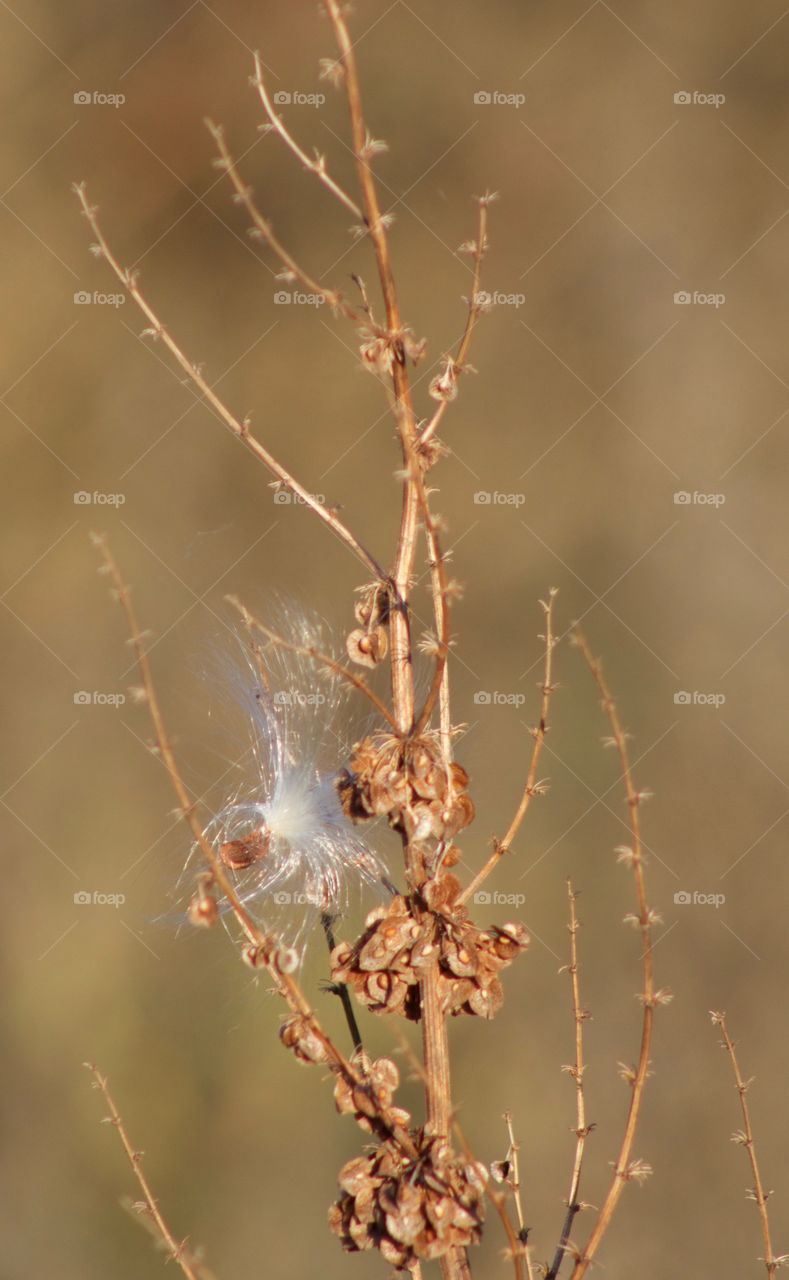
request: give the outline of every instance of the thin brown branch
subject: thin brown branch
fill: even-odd
[[[298,263],[277,237],[270,222],[265,218],[256,205],[251,188],[242,181],[235,162],[226,142],[223,128],[206,119],[206,124],[216,144],[219,156],[217,164],[228,175],[235,192],[234,199],[244,207],[252,222],[252,233],[265,241],[279,259],[289,277],[299,280],[309,292],[322,298],[334,312],[339,312],[355,323],[361,323],[362,315],[346,302],[341,293],[328,289],[308,274]]]
[[[516,1280],[525,1280],[524,1263],[526,1256],[522,1242],[509,1215],[505,1195],[495,1190],[489,1177],[485,1182],[485,1191],[501,1222],[508,1242],[507,1254],[512,1261]],[[458,1121],[455,1119],[454,1126],[459,1142],[465,1153],[467,1160],[473,1161],[474,1157],[469,1144]],[[530,1273],[527,1280],[531,1280]]]
[[[712,1024],[719,1028],[722,1036],[721,1046],[729,1056],[739,1099],[744,1128],[734,1133],[732,1140],[746,1149],[754,1182],[747,1194],[757,1205],[764,1248],[764,1261],[768,1280],[772,1280],[779,1267],[789,1263],[789,1255],[776,1256],[773,1251],[767,1203],[771,1192],[765,1190],[758,1163],[747,1095],[752,1080],[743,1080],[734,1044],[727,1027],[725,1013],[711,1011]]]
[[[102,1075],[95,1064],[85,1063],[86,1068],[92,1073],[95,1087],[101,1091],[109,1111],[108,1121],[117,1131],[136,1180],[142,1193],[143,1203],[140,1208],[148,1214],[154,1228],[154,1235],[161,1243],[169,1258],[176,1262],[187,1280],[210,1280],[208,1273],[201,1265],[187,1245],[187,1241],[177,1241],[159,1207],[142,1165],[142,1153],[134,1149],[119,1111],[110,1092],[106,1077]]]
[[[274,646],[309,659],[318,667],[337,675],[369,700],[379,714],[384,717],[391,728],[396,729],[395,721],[390,710],[379,696],[372,690],[363,677],[312,645],[302,645],[288,640],[274,629],[265,624],[248,610],[238,598],[233,595],[226,597],[228,603],[239,612],[247,628],[256,631],[262,635]]]
[[[583,634],[576,630],[574,639],[583,656],[598,687],[603,707],[611,728],[611,743],[618,753],[628,809],[633,847],[620,851],[620,860],[629,865],[634,878],[638,911],[627,919],[639,930],[641,940],[643,984],[640,996],[643,1011],[639,1054],[636,1066],[625,1070],[624,1074],[631,1090],[629,1107],[611,1184],[585,1247],[577,1254],[571,1280],[581,1280],[591,1263],[609,1226],[626,1183],[646,1178],[652,1171],[644,1161],[631,1159],[649,1068],[655,1008],[671,999],[669,992],[656,991],[654,980],[652,929],[657,917],[648,904],[644,871],[644,859],[640,825],[640,805],[645,796],[636,789],[632,775],[626,734],[599,661],[594,658]]]
[[[268,451],[252,434],[246,421],[240,421],[216,394],[204,377],[200,369],[189,360],[172,337],[138,287],[136,274],[123,268],[113,253],[100,228],[95,207],[89,204],[85,187],[81,184],[74,187],[85,216],[96,238],[96,250],[107,262],[123,287],[127,290],[149,323],[151,336],[161,341],[219,418],[268,470],[284,485],[298,496],[352,551],[357,558],[380,580],[387,580],[382,568],[345,525],[334,510],[323,505],[296,480]]]
[[[544,784],[538,783],[537,773],[544,743],[548,730],[548,718],[551,697],[556,687],[553,683],[553,651],[557,642],[553,630],[553,606],[558,590],[552,587],[547,601],[540,601],[545,614],[545,650],[543,678],[541,688],[542,696],[539,722],[531,731],[534,742],[531,758],[520,802],[506,834],[502,840],[495,840],[492,852],[487,861],[460,896],[459,901],[463,904],[476,892],[510,849],[519,831],[534,796],[544,793]]]
[[[533,1280],[533,1269],[528,1241],[529,1230],[526,1226],[522,1208],[519,1160],[520,1146],[515,1137],[513,1118],[511,1112],[504,1112],[504,1118],[507,1129],[509,1145],[506,1160],[508,1167],[508,1181],[512,1191],[518,1223],[518,1238],[520,1249],[525,1260],[528,1280]]]
[[[478,199],[479,213],[477,239],[468,246],[473,255],[474,263],[471,295],[469,299],[466,324],[455,355],[448,363],[444,376],[449,378],[453,387],[458,377],[467,368],[467,360],[475,328],[480,316],[485,310],[480,291],[482,261],[488,248],[487,231],[488,206],[497,198],[497,193],[488,193]],[[432,417],[420,433],[419,443],[422,447],[435,435],[449,405],[454,397],[447,395],[439,404]]]
[[[317,154],[313,160],[304,152],[275,111],[264,78],[260,54],[254,53],[255,75],[252,82],[257,90],[271,127],[281,138],[305,169],[314,174],[318,179],[340,202],[353,216],[358,223],[363,223],[363,212],[354,201],[328,173],[323,158]]]
[[[581,1004],[577,936],[580,926],[577,915],[576,902],[577,896],[568,878],[567,886],[570,920],[568,928],[570,936],[570,964],[564,968],[571,981],[572,1003],[575,1031],[575,1065],[564,1068],[574,1081],[576,1096],[576,1146],[569,1190],[566,1202],[567,1210],[559,1241],[552,1264],[546,1275],[546,1280],[555,1280],[561,1267],[571,1236],[572,1227],[576,1216],[584,1206],[578,1201],[586,1141],[594,1126],[587,1124],[584,1085],[585,1062],[584,1053],[583,1027],[590,1014]]]
[[[374,249],[385,309],[387,330],[393,353],[391,368],[396,423],[400,437],[405,471],[400,529],[393,579],[394,595],[391,623],[391,661],[394,711],[400,733],[411,732],[414,716],[412,652],[408,596],[415,555],[419,496],[416,477],[419,464],[415,458],[416,421],[403,342],[403,330],[385,222],[381,212],[375,180],[370,165],[370,138],[364,118],[358,69],[354,49],[340,5],[336,0],[326,0],[326,6],[340,54],[339,62],[348,104],[354,155],[364,208],[364,218]]]
[[[379,1128],[386,1134],[394,1137],[404,1151],[415,1158],[416,1148],[410,1135],[401,1122],[390,1114],[390,1109],[382,1104],[364,1075],[337,1048],[324,1030],[291,971],[278,938],[261,931],[240,900],[222,861],[206,837],[195,811],[195,807],[179,771],[156,693],[143,638],[131,600],[131,596],[105,538],[95,535],[94,540],[101,553],[105,568],[113,582],[115,595],[126,617],[158,749],[178,801],[179,807],[210,870],[212,884],[224,895],[247,940],[245,956],[253,968],[264,967],[272,978],[277,991],[293,1012],[302,1018],[321,1045],[330,1070],[364,1092],[369,1099]]]

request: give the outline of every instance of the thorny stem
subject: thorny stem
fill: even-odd
[[[385,581],[387,576],[375,559],[362,545],[340,519],[336,512],[317,501],[268,451],[252,434],[247,423],[239,420],[216,394],[199,369],[187,358],[161,321],[138,287],[136,274],[123,268],[111,250],[99,226],[96,207],[89,205],[84,184],[78,184],[74,189],[80,201],[83,213],[92,229],[100,255],[106,260],[121,284],[129,293],[149,323],[151,335],[162,341],[177,363],[200,392],[204,399],[220,419],[270,472],[284,485],[298,496],[353,552],[357,557],[378,580]]]
[[[580,926],[577,915],[576,903],[577,895],[568,878],[567,885],[570,919],[568,929],[570,936],[570,964],[565,968],[571,980],[572,1004],[575,1028],[575,1064],[565,1069],[571,1076],[575,1084],[576,1098],[576,1148],[567,1201],[567,1211],[560,1238],[552,1264],[546,1275],[546,1280],[555,1280],[561,1267],[570,1239],[574,1219],[583,1206],[578,1199],[586,1140],[594,1126],[587,1124],[584,1085],[585,1062],[584,1057],[583,1027],[590,1014],[581,1006],[577,937]]]
[[[711,1011],[712,1023],[720,1029],[722,1037],[721,1047],[725,1049],[730,1059],[743,1120],[743,1130],[733,1134],[733,1141],[746,1148],[754,1182],[753,1188],[749,1192],[749,1197],[755,1201],[758,1210],[765,1254],[763,1259],[769,1280],[773,1277],[780,1266],[789,1260],[787,1255],[776,1257],[773,1252],[767,1204],[770,1193],[765,1191],[758,1163],[749,1109],[746,1095],[752,1081],[743,1079],[736,1054],[735,1045],[728,1031],[725,1013]]]
[[[141,1153],[135,1150],[130,1141],[123,1120],[110,1092],[107,1080],[93,1063],[84,1063],[94,1078],[94,1086],[101,1091],[110,1113],[108,1119],[118,1133],[135,1177],[143,1196],[145,1209],[150,1216],[170,1258],[177,1263],[187,1280],[207,1280],[207,1273],[194,1258],[185,1241],[177,1242],[163,1215],[141,1164]]]
[[[634,877],[638,910],[633,920],[640,932],[642,948],[643,986],[640,994],[643,1010],[640,1047],[637,1066],[627,1073],[631,1094],[624,1131],[616,1160],[611,1184],[586,1245],[576,1258],[571,1280],[581,1280],[595,1256],[616,1209],[627,1181],[646,1176],[650,1168],[641,1161],[630,1161],[641,1110],[649,1066],[655,1006],[670,1000],[669,992],[656,991],[654,981],[652,926],[654,917],[647,900],[640,822],[640,804],[643,797],[636,789],[633,781],[626,735],[599,661],[594,658],[583,634],[576,630],[574,638],[598,687],[603,707],[611,728],[612,742],[618,752],[628,808],[633,848],[623,851],[621,857],[630,864]]]
[[[558,589],[552,588],[547,601],[540,602],[545,614],[545,651],[541,706],[539,723],[531,730],[534,741],[531,759],[519,806],[503,839],[495,841],[493,850],[487,861],[460,896],[459,901],[464,904],[477,891],[510,848],[516,837],[534,796],[543,792],[544,788],[537,780],[537,772],[544,743],[548,730],[548,716],[551,697],[556,688],[552,681],[553,669],[553,651],[557,642],[553,632],[553,606]]]
[[[240,900],[221,860],[206,837],[195,812],[195,807],[180,774],[157,697],[143,638],[131,600],[131,596],[105,538],[95,534],[94,540],[101,553],[105,567],[113,582],[116,596],[125,614],[135,652],[159,754],[164,764],[177,799],[182,816],[186,820],[211,872],[213,882],[224,895],[249,944],[247,953],[254,967],[264,966],[274,981],[276,990],[293,1012],[302,1017],[323,1047],[331,1071],[365,1092],[372,1102],[378,1127],[387,1136],[391,1136],[412,1159],[416,1157],[417,1149],[407,1129],[389,1114],[389,1109],[382,1105],[363,1074],[341,1053],[324,1030],[296,980],[290,972],[285,972],[279,962],[281,948],[276,938],[261,931]]]

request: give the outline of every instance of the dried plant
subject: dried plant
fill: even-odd
[[[379,314],[361,280],[355,304],[318,282],[295,258],[260,210],[219,126],[209,123],[221,169],[252,228],[279,261],[283,278],[300,282],[356,328],[361,363],[385,386],[400,448],[401,517],[390,570],[365,547],[338,512],[320,504],[223,401],[181,347],[108,243],[83,185],[75,189],[94,238],[94,248],[144,314],[147,336],[161,343],[217,416],[271,472],[275,483],[297,494],[365,569],[342,661],[311,636],[288,635],[236,602],[264,688],[271,654],[288,653],[366,701],[376,722],[339,765],[331,791],[321,795],[322,810],[338,860],[390,885],[390,899],[370,913],[358,939],[335,941],[335,881],[313,873],[309,858],[294,856],[289,873],[302,875],[331,945],[331,984],[343,1000],[355,1050],[348,1056],[325,1030],[300,982],[300,951],[273,922],[265,895],[278,880],[277,841],[303,855],[303,838],[275,819],[265,778],[258,799],[206,816],[199,813],[175,759],[128,586],[105,539],[96,538],[113,590],[125,613],[140,671],[139,699],[148,705],[156,744],[203,867],[193,885],[188,918],[206,928],[228,913],[238,926],[243,962],[267,973],[286,1008],[279,1038],[299,1062],[322,1066],[331,1076],[336,1109],[356,1120],[368,1145],[339,1171],[340,1195],[330,1214],[329,1226],[348,1252],[377,1249],[388,1264],[419,1277],[423,1262],[436,1260],[447,1280],[471,1276],[470,1250],[482,1237],[488,1200],[503,1223],[508,1259],[517,1278],[541,1271],[554,1280],[567,1258],[578,1280],[596,1257],[626,1184],[647,1177],[650,1165],[632,1154],[649,1070],[655,1009],[670,997],[654,985],[652,930],[657,917],[647,901],[640,821],[642,799],[633,780],[625,732],[601,669],[581,635],[575,638],[598,686],[624,786],[632,838],[617,854],[634,878],[635,907],[628,919],[638,932],[642,959],[642,1033],[636,1064],[622,1069],[630,1096],[609,1188],[584,1244],[571,1239],[581,1209],[581,1176],[589,1133],[584,1086],[585,1059],[575,891],[568,885],[572,1009],[575,1027],[575,1058],[568,1070],[576,1091],[575,1147],[563,1222],[547,1245],[553,1260],[538,1267],[531,1255],[521,1202],[518,1145],[507,1114],[508,1154],[489,1168],[474,1155],[458,1126],[452,1099],[448,1023],[450,1015],[493,1018],[504,1000],[502,973],[528,949],[529,935],[517,921],[480,928],[469,907],[480,887],[513,850],[532,800],[547,789],[538,776],[554,685],[554,591],[544,600],[544,672],[533,748],[517,810],[480,869],[464,887],[456,873],[461,838],[475,817],[469,775],[453,754],[459,728],[452,714],[449,669],[453,601],[459,588],[449,575],[441,517],[435,513],[428,475],[447,452],[438,434],[459,391],[475,329],[486,306],[480,287],[492,193],[477,199],[477,231],[462,248],[474,265],[466,321],[455,351],[444,356],[429,386],[431,413],[422,418],[415,405],[413,372],[426,347],[402,318],[390,249],[388,217],[382,210],[372,163],[385,146],[372,137],[364,116],[356,52],[337,0],[325,1],[338,52],[323,71],[347,98],[358,195],[347,193],[330,174],[323,156],[310,157],[274,110],[259,58],[252,78],[270,130],[347,214],[373,251],[383,311]],[[399,1070],[389,1057],[371,1061],[364,1051],[352,1002],[366,1012],[409,1019],[421,1026],[422,1053],[416,1069],[424,1085],[424,1115],[415,1119],[398,1103]],[[189,1249],[176,1243],[153,1198],[101,1074],[93,1070],[142,1188],[146,1213],[168,1254],[190,1278],[202,1274]],[[402,843],[402,868],[383,871],[374,853],[364,854],[363,831],[374,818],[385,820]],[[421,532],[424,536],[434,625],[418,639],[413,594]],[[421,700],[414,682],[414,658],[419,648],[431,664],[431,679]],[[368,682],[367,672],[388,663],[391,695],[385,700]],[[244,877],[260,868],[267,872],[250,896]]]

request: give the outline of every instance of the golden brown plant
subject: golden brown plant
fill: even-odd
[[[448,1024],[450,1014],[493,1018],[503,1001],[502,973],[529,945],[524,926],[510,920],[484,930],[472,919],[469,904],[479,887],[513,849],[531,801],[547,789],[537,777],[554,686],[554,591],[542,604],[545,622],[541,704],[523,790],[515,814],[479,871],[464,887],[452,869],[460,859],[456,842],[475,819],[468,774],[453,754],[459,726],[453,721],[449,681],[452,603],[459,587],[448,576],[441,521],[432,508],[428,476],[446,452],[438,433],[459,390],[475,328],[485,307],[480,287],[492,194],[479,197],[476,237],[460,247],[474,263],[466,321],[454,354],[446,354],[429,386],[431,413],[422,419],[415,405],[413,371],[426,349],[402,317],[384,214],[372,165],[383,146],[372,137],[365,119],[355,50],[340,4],[325,0],[338,54],[324,71],[346,94],[359,195],[350,195],[330,176],[323,157],[310,158],[275,112],[258,58],[253,79],[270,129],[346,211],[373,250],[383,311],[379,318],[361,280],[355,306],[300,265],[263,215],[236,164],[221,126],[208,124],[235,200],[280,263],[284,279],[298,280],[357,328],[361,363],[384,384],[399,442],[402,507],[390,569],[363,546],[343,517],[318,502],[222,400],[183,350],[111,248],[83,185],[76,190],[100,256],[145,315],[149,337],[162,343],[217,416],[273,474],[276,483],[297,494],[365,568],[346,642],[347,664],[313,644],[290,639],[234,602],[264,665],[268,648],[296,654],[366,698],[376,717],[375,727],[356,745],[337,778],[337,804],[351,824],[383,817],[402,842],[404,889],[368,916],[360,938],[335,943],[328,903],[323,913],[335,989],[344,996],[356,1049],[349,1058],[322,1026],[300,982],[298,953],[254,915],[238,890],[236,876],[270,855],[270,834],[263,825],[230,838],[210,835],[178,770],[128,587],[104,538],[96,539],[132,636],[159,753],[204,865],[195,885],[188,918],[197,926],[210,927],[228,909],[239,925],[243,961],[267,972],[287,1009],[279,1038],[300,1063],[320,1065],[331,1075],[336,1109],[357,1122],[369,1144],[339,1172],[340,1195],[330,1214],[330,1227],[348,1251],[378,1249],[386,1262],[419,1277],[422,1261],[437,1260],[446,1280],[471,1276],[469,1249],[482,1237],[487,1199],[502,1219],[515,1277],[535,1274],[521,1205],[517,1142],[508,1116],[509,1152],[492,1171],[506,1191],[498,1191],[459,1131],[452,1101]],[[580,636],[577,640],[597,682],[617,750],[630,818],[632,844],[619,855],[632,871],[643,964],[641,1041],[636,1066],[623,1070],[631,1096],[609,1191],[585,1244],[573,1245],[569,1234],[581,1208],[580,1183],[588,1124],[584,1096],[583,1011],[579,989],[575,895],[569,885],[572,1005],[575,1023],[576,1146],[563,1224],[543,1271],[554,1280],[568,1255],[579,1280],[596,1256],[626,1182],[645,1178],[650,1166],[632,1155],[648,1072],[655,1008],[669,997],[655,987],[652,952],[654,914],[647,902],[640,825],[640,800],[631,772],[625,733],[599,665]],[[424,1115],[417,1121],[396,1101],[400,1074],[389,1057],[370,1062],[360,1045],[348,991],[365,1010],[412,1019],[421,1026]],[[414,634],[413,588],[421,531],[424,535],[434,629],[420,640]],[[143,1184],[144,1198],[168,1250],[187,1275],[198,1274],[160,1216],[149,1187]],[[413,678],[416,648],[428,655],[433,667],[426,695],[420,701]],[[389,663],[390,697],[386,701],[369,684],[365,671]],[[143,1177],[103,1081],[96,1073],[139,1180]]]

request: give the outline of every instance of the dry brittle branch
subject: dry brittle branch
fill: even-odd
[[[96,239],[95,249],[98,255],[104,258],[122,285],[129,293],[147,320],[150,327],[149,335],[162,342],[217,416],[269,471],[285,486],[299,497],[352,551],[357,558],[380,580],[385,580],[386,575],[376,560],[362,545],[334,510],[325,506],[290,474],[252,433],[247,421],[238,419],[219,397],[204,377],[199,367],[192,363],[177,344],[139,288],[136,273],[122,267],[110,248],[99,225],[96,208],[89,203],[84,183],[74,186],[85,216]]]
[[[671,999],[670,992],[655,989],[653,955],[652,928],[659,918],[648,903],[644,870],[644,854],[641,834],[640,807],[647,794],[637,790],[632,776],[627,737],[600,663],[593,655],[583,634],[577,630],[574,634],[574,642],[580,650],[596,683],[611,731],[607,744],[615,747],[619,758],[629,816],[632,845],[618,849],[620,861],[632,869],[638,910],[625,919],[639,931],[642,950],[642,987],[639,996],[643,1012],[638,1060],[634,1067],[622,1067],[622,1073],[631,1090],[626,1120],[610,1186],[586,1244],[577,1254],[571,1280],[581,1280],[592,1262],[613,1217],[625,1185],[632,1181],[641,1182],[651,1174],[651,1167],[644,1160],[631,1158],[649,1069],[655,1008]]]
[[[765,1190],[758,1162],[747,1096],[752,1079],[746,1081],[742,1076],[736,1053],[735,1043],[731,1038],[727,1025],[725,1013],[711,1011],[712,1024],[719,1028],[722,1036],[721,1046],[729,1056],[739,1099],[744,1128],[732,1134],[732,1140],[746,1149],[753,1177],[753,1187],[748,1190],[748,1195],[757,1205],[764,1248],[764,1263],[769,1280],[774,1276],[779,1267],[789,1264],[789,1255],[776,1256],[773,1250],[767,1205],[771,1192]]]
[[[177,798],[180,810],[208,866],[211,880],[199,890],[204,896],[216,888],[224,896],[247,941],[243,957],[253,969],[266,968],[278,992],[320,1051],[312,1060],[324,1062],[334,1075],[339,1075],[358,1096],[359,1109],[384,1137],[392,1137],[404,1153],[413,1158],[417,1149],[402,1121],[381,1098],[364,1073],[361,1064],[350,1062],[335,1045],[320,1023],[294,975],[298,960],[295,953],[283,947],[275,936],[262,932],[239,899],[225,866],[205,834],[177,764],[155,689],[142,631],[139,626],[129,590],[105,538],[96,535],[95,541],[101,553],[104,566],[114,585],[114,594],[125,614],[141,677],[144,698],[151,718],[158,750]]]
[[[255,75],[252,82],[258,93],[269,123],[264,127],[274,130],[307,171],[315,175],[318,179],[340,202],[351,213],[358,224],[363,224],[363,213],[357,204],[329,174],[326,168],[324,158],[317,153],[312,159],[306,154],[284,124],[281,118],[274,109],[265,81],[262,64],[259,54],[254,53]]]
[[[235,192],[234,199],[243,206],[252,222],[251,234],[265,241],[279,259],[288,278],[299,280],[308,291],[322,298],[334,312],[339,312],[354,323],[359,323],[362,317],[344,298],[340,292],[328,289],[306,272],[277,237],[269,220],[264,217],[255,202],[251,187],[244,183],[225,139],[224,128],[207,119],[206,124],[215,142],[218,153],[217,166],[228,175]]]
[[[553,681],[553,652],[557,642],[553,629],[553,606],[558,590],[554,588],[549,591],[548,600],[540,602],[545,614],[545,652],[543,677],[541,687],[542,697],[539,723],[530,730],[534,741],[531,758],[520,802],[508,830],[503,839],[495,841],[493,849],[487,861],[462,893],[460,901],[465,903],[476,892],[510,849],[519,831],[534,796],[544,794],[547,785],[538,781],[537,775],[543,747],[548,730],[548,717],[551,698],[556,687]]]
[[[590,1015],[587,1009],[582,1006],[580,986],[577,935],[580,928],[576,905],[577,894],[568,878],[567,887],[570,921],[568,928],[570,939],[570,962],[564,969],[570,977],[575,1035],[575,1060],[573,1065],[563,1068],[571,1077],[575,1085],[576,1101],[576,1145],[569,1190],[566,1202],[567,1210],[560,1237],[552,1264],[546,1275],[546,1280],[555,1280],[567,1251],[575,1218],[584,1206],[579,1200],[580,1185],[587,1137],[595,1126],[587,1122],[584,1083],[585,1064],[583,1028]]]
[[[110,1092],[107,1080],[95,1064],[85,1063],[86,1068],[92,1073],[95,1088],[101,1091],[109,1112],[106,1121],[116,1129],[143,1197],[142,1203],[132,1206],[139,1212],[145,1213],[150,1220],[154,1237],[170,1258],[177,1263],[187,1280],[211,1280],[211,1276],[188,1246],[187,1240],[177,1241],[160,1209],[142,1165],[142,1153],[133,1148],[120,1113]]]

